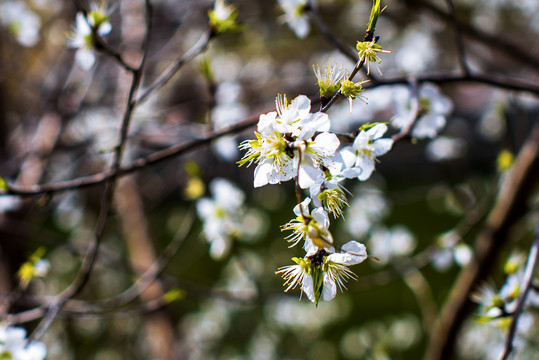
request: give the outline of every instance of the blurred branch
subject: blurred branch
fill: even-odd
[[[308,3],[309,3],[308,12],[310,16],[322,34],[330,44],[334,46],[338,51],[349,59],[354,63],[357,63],[358,59],[358,55],[356,51],[352,48],[343,44],[333,32],[329,28],[322,19],[314,4],[313,0],[309,0]]]
[[[499,36],[489,34],[479,28],[478,28],[466,23],[457,21],[454,17],[444,11],[431,3],[421,0],[404,0],[405,3],[411,6],[423,8],[428,10],[434,14],[448,22],[455,22],[458,26],[462,33],[493,48],[498,50],[508,56],[512,57],[513,59],[539,70],[539,58],[531,54],[528,50],[518,47],[513,41],[509,41],[499,37]]]
[[[409,135],[410,132],[414,125],[417,120],[420,108],[419,103],[418,88],[418,84],[413,78],[410,82],[410,106],[411,106],[409,114],[408,125],[405,127],[398,133],[392,136],[393,141],[395,142]]]
[[[469,76],[470,70],[468,64],[466,60],[465,50],[463,40],[462,38],[460,25],[457,19],[455,8],[454,4],[452,0],[446,0],[455,29],[455,37],[457,46],[460,65],[464,74]]]
[[[104,190],[102,196],[98,219],[96,224],[93,238],[88,246],[87,251],[82,264],[74,280],[66,289],[56,296],[52,304],[47,310],[43,318],[37,327],[29,337],[28,341],[37,340],[46,332],[61,309],[67,301],[79,293],[87,283],[96,260],[111,206],[116,179],[114,176],[106,181]],[[132,79],[126,106],[121,126],[119,145],[116,147],[114,159],[111,169],[112,173],[117,173],[121,165],[121,159],[134,106],[132,101],[140,84],[143,69],[147,53],[147,41],[144,41],[144,46],[139,66],[132,74]],[[150,0],[146,0],[146,29],[145,38],[150,37],[151,27],[151,7]]]
[[[492,266],[507,240],[507,235],[510,228],[526,209],[526,203],[533,186],[537,186],[539,143],[539,126],[535,126],[529,138],[523,146],[512,169],[500,190],[496,201],[482,229],[477,238],[475,246],[475,256],[461,272],[438,319],[432,335],[425,359],[430,360],[448,359],[452,356],[454,344],[459,330],[471,307],[470,294],[475,286],[488,275]]]
[[[536,227],[535,239],[532,245],[524,273],[522,289],[521,290],[521,294],[518,300],[516,308],[513,313],[510,327],[506,339],[504,351],[502,358],[502,360],[508,359],[513,349],[513,341],[516,334],[519,317],[524,308],[528,294],[532,287],[533,278],[539,257],[539,226]]]
[[[139,105],[143,102],[153,93],[158,90],[168,82],[181,68],[185,64],[205,50],[212,36],[212,31],[211,27],[208,27],[194,46],[183,55],[177,59],[175,63],[169,66],[169,68],[162,73],[152,84],[143,91],[141,95],[131,101],[133,106]]]

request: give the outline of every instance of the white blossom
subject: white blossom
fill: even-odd
[[[396,226],[390,229],[377,229],[374,231],[369,239],[369,252],[378,258],[381,264],[385,264],[395,257],[408,256],[415,248],[416,242],[412,234],[403,226]]]
[[[320,112],[310,113],[310,100],[304,95],[299,96],[289,103],[286,97],[279,95],[276,100],[276,111],[260,115],[256,134],[257,140],[245,140],[240,146],[240,150],[248,150],[242,160],[238,161],[239,165],[257,163],[254,173],[254,186],[258,187],[268,184],[274,184],[289,180],[299,175],[298,183],[301,188],[307,188],[315,184],[323,174],[323,167],[331,166],[331,162],[340,143],[336,135],[327,132],[330,127],[330,121],[328,115]]]
[[[96,57],[94,53],[95,47],[95,39],[93,31],[99,36],[104,36],[111,32],[112,26],[108,18],[108,13],[104,2],[92,3],[90,12],[86,15],[79,11],[76,16],[76,25],[74,30],[68,35],[68,46],[72,48],[78,49],[75,55],[75,59],[78,65],[85,70],[91,69],[95,63]]]
[[[341,252],[335,253],[333,249],[328,251],[321,249],[312,255],[307,254],[303,259],[297,258],[291,259],[297,264],[279,268],[276,274],[280,274],[285,281],[284,286],[287,286],[286,291],[294,288],[300,286],[303,293],[307,296],[309,300],[317,305],[320,298],[325,301],[330,301],[336,296],[337,288],[341,290],[346,289],[345,283],[350,279],[357,279],[357,276],[347,267],[358,264],[367,259],[367,253],[364,245],[355,241],[351,241],[342,246]]]
[[[245,195],[241,190],[234,186],[226,180],[221,178],[216,178],[210,184],[210,188],[213,198],[202,198],[197,201],[197,212],[199,216],[203,221],[203,233],[205,237],[210,244],[210,255],[215,259],[220,259],[227,255],[231,247],[233,239],[239,237],[241,233],[241,218],[244,212],[243,205]]]
[[[22,46],[31,47],[36,45],[39,40],[39,33],[41,25],[41,21],[38,15],[26,7],[25,3],[21,1],[8,1],[0,3],[0,21],[13,35]]]
[[[438,88],[434,85],[430,84],[426,84],[420,87],[418,96],[419,98],[419,110],[417,119],[411,131],[411,136],[418,139],[436,137],[438,133],[446,124],[446,118],[451,112],[453,108],[451,100],[440,93]],[[408,88],[402,87],[396,87],[393,95],[395,110],[395,114],[391,121],[392,125],[397,128],[402,129],[407,128],[414,119],[410,113],[411,109],[410,104],[410,92]]]
[[[306,13],[308,5],[307,0],[278,0],[279,4],[285,12],[282,19],[294,32],[299,38],[305,38],[309,34],[310,28],[308,17]]]
[[[27,344],[26,333],[25,329],[17,327],[8,327],[4,325],[0,325],[0,359],[25,360],[43,360],[47,353],[47,347],[41,342],[37,341],[33,341]]]
[[[361,130],[353,142],[352,146],[348,146],[342,149],[341,152],[342,157],[347,167],[352,168],[357,168],[361,169],[361,173],[357,178],[362,181],[367,180],[371,175],[375,168],[375,162],[378,156],[384,155],[391,150],[393,144],[393,140],[389,138],[382,138],[383,134],[387,131],[387,125],[380,123],[367,130]]]

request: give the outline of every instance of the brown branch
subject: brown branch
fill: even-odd
[[[452,0],[445,0],[448,6],[450,11],[450,16],[453,22],[455,29],[455,40],[457,45],[459,60],[460,65],[464,74],[469,76],[470,70],[466,58],[464,43],[462,38],[460,25],[457,19],[455,8],[454,4]]]
[[[539,58],[531,54],[528,49],[523,49],[516,45],[514,41],[507,40],[499,36],[490,34],[478,28],[466,23],[458,21],[450,15],[430,2],[419,0],[405,0],[405,3],[413,7],[418,7],[426,9],[437,16],[448,22],[456,22],[456,23],[463,34],[472,38],[500,51],[504,54],[524,64],[539,70]]]
[[[25,186],[10,184],[7,191],[3,193],[0,192],[0,196],[7,195],[31,196],[77,189],[101,184],[111,178],[124,176],[164,161],[171,159],[202,147],[223,136],[239,133],[255,125],[258,120],[258,115],[254,115],[232,126],[210,133],[206,137],[175,145],[140,158],[127,165],[120,168],[115,172],[110,170],[96,174],[59,182],[47,184]],[[439,84],[467,82],[484,84],[509,90],[526,91],[539,95],[539,84],[530,83],[523,80],[491,74],[480,74],[468,75],[445,73],[435,73],[412,78],[403,76],[372,81],[364,85],[365,89],[401,84],[411,84],[415,81],[419,84],[426,82]],[[334,102],[339,93],[337,93],[332,98]]]
[[[111,206],[114,189],[116,181],[116,176],[106,181],[102,197],[98,219],[95,228],[93,238],[89,245],[82,264],[74,280],[66,289],[56,296],[52,304],[47,310],[43,318],[37,327],[28,338],[28,342],[39,339],[45,333],[67,301],[77,295],[84,287],[87,283],[96,260]],[[147,51],[147,41],[144,41],[144,46],[141,60],[139,66],[132,74],[132,80],[127,101],[126,109],[122,120],[119,144],[116,148],[115,153],[114,161],[111,167],[112,173],[117,173],[121,165],[123,151],[127,137],[128,130],[134,107],[132,101],[140,84]],[[150,36],[151,28],[151,9],[150,0],[146,0],[146,38]]]
[[[459,330],[471,308],[470,294],[479,283],[487,277],[498,255],[506,242],[509,229],[526,211],[526,203],[538,177],[539,131],[539,126],[536,126],[531,135],[522,148],[510,173],[499,193],[496,201],[482,229],[477,238],[475,246],[474,257],[459,275],[437,321],[425,358],[429,360],[450,359],[452,355],[455,341]]]

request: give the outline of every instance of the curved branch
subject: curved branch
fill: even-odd
[[[495,204],[477,238],[475,246],[475,258],[462,270],[438,319],[427,351],[425,359],[429,360],[450,359],[452,355],[455,341],[459,330],[471,307],[470,294],[477,285],[486,277],[507,240],[507,234],[510,228],[526,209],[526,202],[532,187],[536,184],[539,168],[538,164],[539,150],[539,126],[538,124],[522,148],[510,173],[504,185],[500,190]]]

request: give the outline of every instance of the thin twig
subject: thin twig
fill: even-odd
[[[517,306],[512,315],[512,320],[506,339],[504,351],[502,358],[502,360],[508,359],[513,349],[513,341],[516,334],[519,316],[523,312],[528,294],[532,287],[533,277],[539,257],[539,226],[537,226],[534,241],[531,248],[524,273],[522,291],[520,296],[517,302]]]
[[[168,82],[181,68],[185,64],[205,50],[210,40],[213,33],[211,27],[208,27],[194,46],[178,59],[153,82],[150,86],[145,89],[141,95],[131,101],[133,105],[139,105],[143,102],[154,92],[158,90]]]
[[[328,42],[334,46],[340,52],[354,63],[356,63],[358,59],[358,53],[351,48],[347,46],[345,46],[329,28],[325,23],[320,16],[318,12],[315,8],[312,0],[309,0],[308,13],[315,23],[320,31],[324,36]]]
[[[392,136],[393,142],[395,142],[409,135],[413,127],[417,120],[419,113],[420,108],[419,104],[418,85],[414,79],[410,79],[410,103],[411,107],[408,115],[408,119],[405,121],[409,124],[405,127],[398,133]]]

